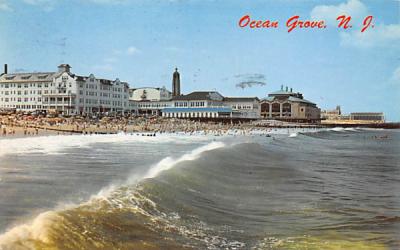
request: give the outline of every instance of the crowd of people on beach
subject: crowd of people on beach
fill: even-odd
[[[226,122],[207,121],[154,117],[105,117],[101,119],[94,119],[79,117],[58,117],[52,118],[41,116],[37,116],[15,114],[11,115],[0,115],[1,132],[2,136],[22,135],[24,136],[33,135],[62,134],[72,134],[76,133],[85,134],[112,134],[123,133],[127,134],[142,133],[147,136],[166,133],[174,134],[175,133],[182,133],[190,135],[195,134],[201,134],[205,135],[210,134],[218,136],[230,134],[247,135],[261,130],[265,133],[273,132],[274,128],[262,126],[249,122],[236,122],[238,123]]]

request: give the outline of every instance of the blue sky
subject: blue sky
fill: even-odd
[[[170,89],[173,69],[177,66],[181,73],[182,91],[186,93],[196,90],[217,90],[225,96],[257,96],[261,98],[285,85],[303,93],[305,98],[315,102],[323,109],[341,105],[343,112],[368,111],[384,111],[389,121],[400,121],[400,2],[395,0],[379,1],[346,0],[336,1],[295,1],[283,0],[271,1],[163,0],[154,1],[138,0],[0,0],[0,63],[8,63],[10,71],[54,71],[59,63],[69,63],[77,74],[88,75],[92,72],[96,77],[126,80],[132,87],[149,86],[165,86]],[[294,30],[288,34],[285,21],[293,15],[299,15],[301,19],[326,20],[328,28],[319,30]],[[251,29],[238,27],[239,18],[247,14],[256,20],[279,20],[279,29]],[[342,13],[353,16],[353,28],[345,31],[336,27],[335,17]],[[369,15],[374,16],[374,28],[361,33],[360,28],[363,18]],[[243,81],[252,81],[256,79],[267,84],[238,89],[237,84]]]

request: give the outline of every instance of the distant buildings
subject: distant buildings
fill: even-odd
[[[265,98],[260,100],[256,97],[226,97],[216,91],[197,91],[187,94],[182,94],[180,74],[176,68],[172,76],[172,92],[164,87],[160,88],[148,87],[129,88],[129,84],[118,79],[111,80],[96,78],[92,73],[88,76],[80,76],[73,73],[69,64],[60,64],[57,72],[9,73],[5,64],[4,73],[0,75],[0,109],[4,109],[27,112],[41,112],[65,115],[127,114],[157,116],[169,118],[222,119],[237,119],[252,120],[261,118],[297,122],[308,122],[315,123],[320,121],[320,111],[316,104],[303,98],[302,94],[288,89],[284,90],[282,85],[281,90],[271,93]],[[353,116],[364,119],[376,119],[378,114],[363,114],[358,113]],[[340,111],[330,112],[326,111],[322,113],[323,119],[340,115]]]
[[[283,86],[280,87],[282,88],[278,91],[270,93],[267,97],[261,100],[261,117],[264,118],[296,122],[305,122],[318,123],[320,120],[320,110],[316,104],[303,98],[302,94],[298,92],[293,92],[291,88],[290,91],[288,87],[284,90]]]
[[[340,106],[335,106],[337,107],[333,110],[322,110],[321,113],[321,119],[326,120],[340,120],[342,117],[341,110]]]
[[[41,111],[49,113],[56,113],[66,115],[80,115],[97,113],[101,112],[122,113],[128,109],[129,91],[129,87],[126,82],[122,82],[117,78],[116,80],[98,79],[92,73],[88,76],[81,76],[71,73],[69,64],[60,64],[57,72],[12,73],[8,73],[6,64],[4,73],[0,75],[0,108],[28,112]]]
[[[357,112],[353,113],[350,113],[350,120],[354,120],[369,121],[380,122],[384,122],[385,120],[384,114],[381,112]]]
[[[337,106],[336,109],[332,110],[327,110],[321,111],[321,118],[324,124],[325,123],[344,123],[342,124],[351,123],[381,123],[385,121],[384,113],[380,112],[357,112],[351,113],[347,115],[342,114],[340,106]]]

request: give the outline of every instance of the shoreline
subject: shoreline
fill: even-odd
[[[0,116],[0,138],[13,138],[35,136],[69,134],[116,134],[120,133],[131,134],[135,133],[148,134],[168,134],[183,133],[188,135],[197,134],[206,134],[223,135],[231,133],[239,135],[260,134],[271,134],[275,131],[280,130],[294,131],[300,132],[305,130],[312,131],[336,128],[361,128],[384,129],[400,129],[400,123],[358,124],[344,123],[346,124],[309,124],[287,123],[279,121],[269,120],[260,120],[252,122],[242,123],[225,123],[207,122],[194,120],[159,118],[145,118],[141,117],[129,118],[109,118],[98,120],[67,118],[52,118],[25,116],[3,116]]]

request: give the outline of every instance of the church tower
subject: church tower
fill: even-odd
[[[179,96],[181,94],[180,91],[180,75],[177,68],[175,68],[175,72],[173,73],[172,88],[172,94],[173,98],[175,96]]]

